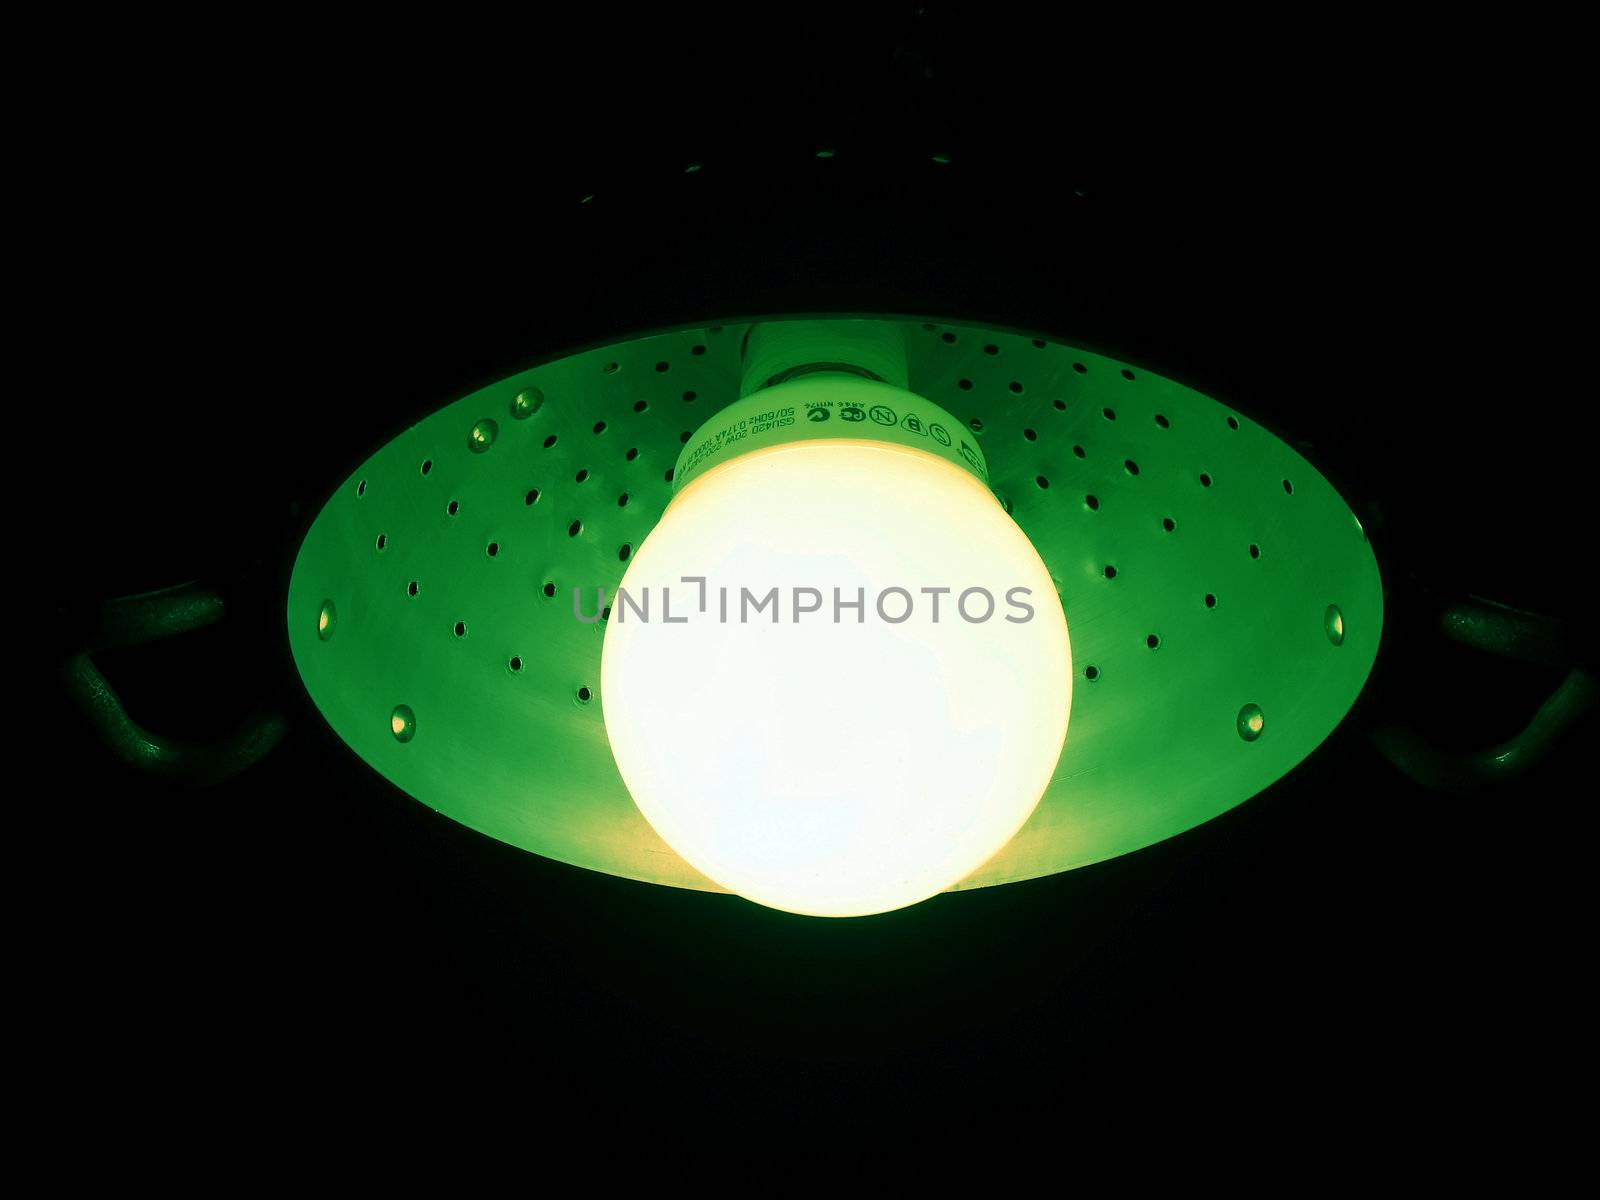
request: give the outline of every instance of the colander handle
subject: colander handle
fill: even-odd
[[[225,781],[257,762],[279,742],[288,728],[282,714],[266,704],[259,706],[233,732],[204,744],[187,743],[149,732],[129,716],[121,700],[92,659],[95,652],[114,647],[144,644],[211,625],[225,615],[225,600],[213,590],[191,583],[160,591],[116,599],[105,603],[86,645],[64,658],[60,673],[65,690],[105,746],[130,766],[176,783],[201,787]]]

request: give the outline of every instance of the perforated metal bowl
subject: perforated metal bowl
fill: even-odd
[[[1028,334],[933,321],[898,321],[909,348],[910,389],[965,419],[985,450],[995,491],[1040,552],[1060,590],[1078,666],[1067,747],[1042,802],[1015,840],[957,888],[988,886],[1054,873],[1131,851],[1206,821],[1257,793],[1311,754],[1353,705],[1376,659],[1383,615],[1379,568],[1357,518],[1332,485],[1281,439],[1207,396],[1136,366]],[[538,365],[456,401],[385,445],[337,489],[311,527],[295,564],[287,606],[291,648],[309,694],[337,733],[385,777],[433,808],[484,833],[550,858],[642,881],[718,891],[660,840],[632,803],[611,757],[597,692],[604,626],[572,619],[572,587],[615,589],[631,552],[650,532],[671,496],[674,462],[694,429],[740,393],[742,323],[657,333]]]

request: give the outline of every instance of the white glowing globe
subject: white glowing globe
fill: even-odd
[[[838,916],[874,914],[919,902],[960,882],[1009,842],[1033,812],[1061,758],[1068,723],[1072,672],[1067,625],[1053,582],[1033,545],[978,478],[931,454],[872,441],[810,441],[761,449],[715,466],[686,485],[629,563],[606,630],[600,696],[614,757],[636,805],[662,839],[710,880],[755,902],[799,913]]]

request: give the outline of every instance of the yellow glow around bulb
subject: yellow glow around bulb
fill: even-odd
[[[618,596],[604,641],[601,691],[607,730],[619,769],[639,809],[664,840],[707,877],[754,902],[805,914],[864,915],[914,904],[962,880],[1008,842],[1032,813],[1060,759],[1068,720],[1072,671],[1066,622],[1052,580],[1028,539],[978,479],[926,453],[865,441],[812,441],[759,450],[715,467],[686,486],[631,560],[621,587],[634,600],[649,595],[648,621]],[[775,588],[779,610],[750,608]]]

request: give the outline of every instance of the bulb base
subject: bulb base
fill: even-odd
[[[910,387],[905,339],[896,322],[873,320],[815,319],[759,322],[749,327],[741,344],[741,398],[808,374],[825,373],[849,375],[885,383],[903,389]]]
[[[690,437],[674,466],[674,495],[711,469],[757,450],[806,441],[834,440],[882,442],[927,453],[958,466],[989,486],[988,464],[974,434],[947,411],[920,396],[890,384],[825,368],[790,379],[746,396],[718,412]]]

